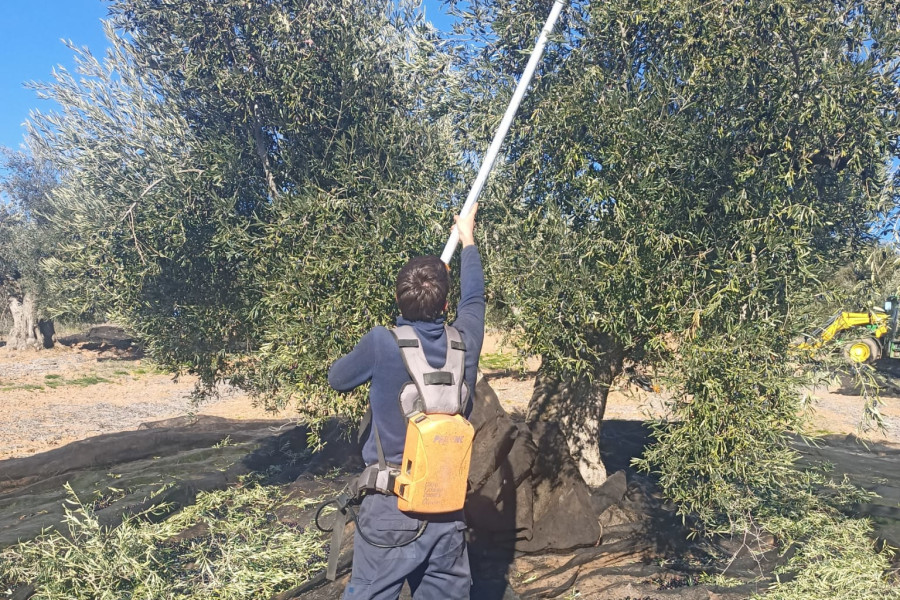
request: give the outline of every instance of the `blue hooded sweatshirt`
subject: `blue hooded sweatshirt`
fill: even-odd
[[[371,380],[369,396],[373,422],[377,426],[387,462],[397,464],[401,462],[405,441],[407,424],[399,403],[399,394],[404,385],[411,381],[395,338],[387,328],[378,326],[364,335],[351,352],[337,360],[330,368],[328,378],[329,384],[338,391],[349,391]],[[483,342],[485,321],[484,275],[477,247],[472,245],[461,249],[460,296],[456,320],[451,324],[459,330],[466,348],[465,377],[470,393],[466,415],[471,412],[479,357]],[[437,369],[445,365],[447,342],[443,317],[433,321],[408,321],[401,316],[396,319],[397,325],[409,325],[414,328],[430,365]],[[363,459],[367,465],[376,463],[379,459],[372,429],[363,445]]]

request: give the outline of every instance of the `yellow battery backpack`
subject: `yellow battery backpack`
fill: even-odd
[[[396,339],[411,380],[401,390],[399,397],[401,410],[407,419],[407,432],[401,465],[386,464],[378,429],[372,421],[379,461],[362,472],[357,484],[358,490],[372,489],[398,496],[398,508],[403,511],[426,514],[445,513],[462,509],[465,498],[474,431],[472,426],[463,416],[470,390],[464,380],[465,360],[465,346],[458,331],[446,325],[447,348],[445,364],[440,370],[430,367],[413,326],[401,326],[391,330]]]
[[[404,546],[417,540],[424,532],[427,523],[424,519],[415,535],[401,544],[383,545],[370,540],[360,528],[353,506],[359,503],[364,495],[371,492],[396,495],[400,511],[421,514],[447,513],[462,510],[464,503],[475,428],[462,416],[468,401],[469,389],[464,379],[465,363],[465,346],[458,331],[446,325],[447,349],[445,364],[440,370],[430,367],[413,326],[401,326],[391,330],[396,339],[411,380],[401,390],[399,397],[400,407],[407,420],[407,431],[401,465],[394,465],[386,462],[377,426],[371,420],[378,456],[378,463],[370,465],[339,496],[320,505],[315,521],[318,527],[333,534],[326,576],[330,581],[335,579],[344,523],[351,519],[357,523],[357,530],[365,541],[373,546],[386,548]],[[331,530],[323,527],[318,523],[322,511],[328,504],[334,504],[347,519],[337,518]]]
[[[392,329],[412,381],[406,384],[400,393],[401,409],[408,420],[403,458],[392,490],[398,497],[398,508],[402,511],[422,513],[444,513],[462,509],[465,498],[474,433],[474,428],[462,415],[468,402],[469,390],[464,378],[465,364],[465,346],[458,331],[446,325],[447,348],[445,365],[438,371],[429,365],[413,328],[408,325]]]

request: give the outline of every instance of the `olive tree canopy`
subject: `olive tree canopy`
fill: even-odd
[[[518,328],[523,351],[543,356],[542,372],[530,409],[530,418],[561,420],[587,480],[600,482],[604,476],[597,446],[608,386],[629,362],[642,361],[660,367],[672,402],[671,422],[656,429],[657,442],[642,465],[659,473],[667,493],[710,523],[723,515],[737,523],[783,483],[791,457],[782,434],[799,423],[798,359],[789,354],[790,341],[808,326],[806,314],[799,310],[818,289],[820,276],[872,247],[882,233],[875,225],[897,211],[899,179],[889,166],[899,156],[900,36],[897,3],[878,0],[834,4],[807,0],[706,3],[692,1],[628,0],[621,2],[573,2],[523,108],[484,214],[495,237],[487,260],[496,303],[506,307],[508,326]],[[460,58],[470,74],[471,116],[460,132],[477,150],[498,111],[488,98],[506,95],[551,4],[549,0],[527,7],[503,0],[478,0],[457,6],[465,31],[479,42]]]
[[[297,396],[302,410],[320,417],[343,409],[337,396],[328,393],[324,375],[329,364],[374,324],[388,322],[393,312],[393,280],[408,256],[437,251],[448,229],[457,158],[441,117],[421,118],[425,96],[446,84],[435,36],[409,9],[385,0],[277,1],[273,2],[116,0],[110,4],[111,21],[106,25],[112,48],[103,60],[78,49],[80,77],[62,71],[39,91],[60,103],[62,111],[33,117],[32,142],[60,170],[60,185],[52,196],[59,243],[53,258],[45,262],[70,309],[96,304],[137,333],[155,358],[172,369],[196,372],[208,386],[225,379],[280,401]]]
[[[888,169],[898,150],[898,18],[895,3],[883,0],[839,4],[802,0],[707,3],[684,1],[571,2],[523,106],[479,217],[492,303],[527,353],[544,357],[529,418],[561,421],[585,479],[595,485],[605,477],[597,443],[609,385],[629,362],[658,365],[672,399],[672,422],[661,427],[643,466],[658,472],[667,494],[711,525],[742,526],[765,498],[779,490],[792,459],[782,434],[797,423],[800,378],[788,344],[806,325],[802,307],[824,272],[876,243],[874,224],[897,208],[898,179]],[[552,2],[460,1],[460,28],[477,42],[451,51],[408,10],[388,1],[114,0],[108,34],[113,47],[102,61],[81,50],[81,78],[65,72],[39,89],[62,105],[61,113],[34,116],[31,147],[59,171],[59,183],[50,195],[56,249],[44,264],[69,310],[98,306],[137,331],[155,357],[174,370],[194,370],[208,386],[226,379],[280,400],[295,397],[309,414],[326,415],[353,407],[326,390],[325,368],[374,323],[387,322],[393,310],[392,279],[408,255],[439,251],[465,168],[483,151]]]

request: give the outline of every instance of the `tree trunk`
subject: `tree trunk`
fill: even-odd
[[[37,318],[37,313],[33,295],[27,291],[22,298],[15,296],[10,296],[8,300],[13,322],[12,328],[9,334],[7,343],[9,348],[14,350],[52,348],[56,340],[54,326],[52,320],[41,320]]]
[[[584,376],[576,378],[559,376],[550,372],[545,362],[539,369],[532,398],[529,404],[527,420],[530,424],[539,421],[556,422],[567,441],[570,453],[578,465],[579,471],[586,483],[594,488],[606,481],[607,473],[600,454],[600,433],[610,385],[615,377],[622,372],[622,352],[611,352],[607,361],[596,366],[592,377]]]

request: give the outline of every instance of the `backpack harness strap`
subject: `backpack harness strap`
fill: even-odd
[[[447,341],[446,358],[443,367],[436,369],[429,364],[414,328],[410,326],[399,326],[391,331],[397,340],[403,360],[412,381],[401,390],[400,397],[401,411],[407,417],[418,411],[427,414],[460,414],[464,411],[468,393],[464,393],[465,345],[458,330],[452,327],[445,326]]]
[[[372,424],[378,456],[378,462],[367,466],[356,480],[355,485],[357,494],[366,490],[373,490],[378,493],[389,494],[393,494],[394,484],[396,477],[399,473],[400,465],[386,462],[382,444],[377,426],[373,419]]]

